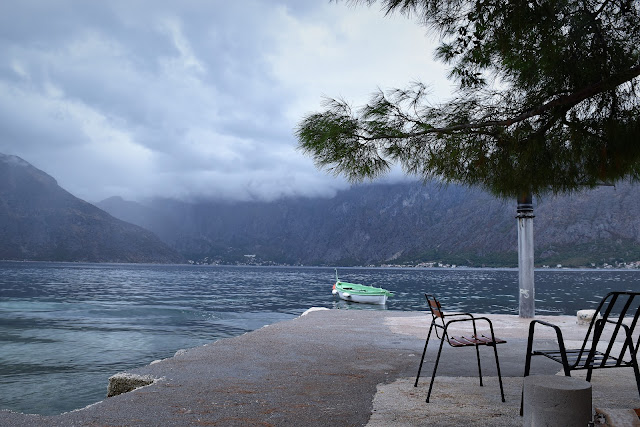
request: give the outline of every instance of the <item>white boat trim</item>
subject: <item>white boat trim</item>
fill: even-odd
[[[362,303],[377,304],[386,304],[387,299],[387,295],[363,295],[353,294],[346,292],[337,291],[338,296],[342,299],[346,301]]]

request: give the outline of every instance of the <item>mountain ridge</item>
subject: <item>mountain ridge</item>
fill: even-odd
[[[0,260],[111,262],[184,263],[185,259],[178,253],[170,248],[151,232],[139,226],[125,222],[112,216],[97,207],[74,196],[59,186],[55,179],[17,156],[0,154]]]
[[[497,199],[485,191],[454,185],[411,182],[363,184],[338,192],[332,198],[290,197],[271,202],[207,200],[194,202],[157,198],[141,203],[113,197],[93,205],[75,197],[59,186],[54,178],[18,157],[0,154],[0,259],[25,260],[108,262],[185,262],[185,257],[198,263],[239,264],[341,265],[426,265],[453,264],[471,266],[517,266],[517,231],[515,215],[516,203]],[[640,221],[636,215],[640,210],[640,186],[622,182],[615,187],[602,187],[573,194],[544,197],[535,201],[534,240],[537,265],[600,266],[640,264]]]
[[[144,203],[126,202],[115,199],[97,204],[115,216],[152,230],[167,244],[194,261],[209,263],[270,263],[320,265],[436,265],[440,263],[474,266],[517,266],[516,203],[500,200],[479,189],[433,183],[404,182],[392,184],[365,184],[341,191],[331,198],[293,197],[272,202],[241,202],[213,201],[187,202],[157,198]],[[623,182],[615,187],[604,187],[568,195],[546,197],[535,201],[534,238],[537,265],[600,266],[640,261],[640,223],[633,213],[640,209],[640,187]]]

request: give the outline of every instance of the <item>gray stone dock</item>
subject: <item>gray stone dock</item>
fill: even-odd
[[[507,315],[490,315],[497,335],[509,342],[498,347],[507,403],[501,403],[492,349],[481,348],[485,386],[479,388],[474,349],[445,347],[430,403],[424,403],[437,346],[436,340],[431,343],[418,387],[412,387],[431,318],[424,313],[363,310],[323,310],[312,312],[292,320],[274,324],[236,338],[223,339],[202,347],[189,349],[171,358],[126,372],[130,374],[155,378],[153,384],[109,398],[83,409],[56,416],[39,416],[0,411],[1,426],[354,426],[408,426],[419,425],[450,426],[523,425],[518,415],[528,326],[528,321]],[[640,408],[640,401],[632,372],[626,369],[595,371],[593,382],[593,407],[629,409]],[[570,346],[585,336],[586,326],[577,325],[575,316],[538,316],[561,326]],[[534,358],[532,374],[557,374],[561,366],[543,358]],[[553,336],[547,332],[539,339],[553,345]]]

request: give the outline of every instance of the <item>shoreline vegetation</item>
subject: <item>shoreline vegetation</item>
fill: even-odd
[[[494,264],[468,265],[435,261],[412,263],[401,263],[403,264],[389,263],[369,264],[365,265],[345,263],[328,264],[324,263],[320,264],[299,264],[279,263],[271,261],[262,261],[254,255],[247,255],[248,259],[244,262],[238,261],[231,263],[223,262],[206,258],[196,261],[189,259],[187,264],[194,265],[236,266],[287,267],[321,267],[332,268],[336,267],[369,268],[433,268],[454,269],[458,268],[462,269],[477,268],[517,268],[517,265],[502,265]],[[626,262],[615,261],[612,263],[604,262],[600,264],[590,263],[587,265],[564,265],[559,263],[554,265],[544,264],[536,264],[535,269],[593,269],[597,270],[604,269],[610,269],[627,270],[640,269],[640,261]]]
[[[470,265],[441,262],[393,263],[362,264],[337,262],[333,264],[323,263],[313,264],[291,263],[285,263],[270,261],[263,261],[253,258],[247,261],[224,262],[219,260],[211,260],[207,258],[200,260],[189,259],[184,263],[177,264],[173,263],[117,262],[95,262],[82,260],[70,261],[48,260],[6,259],[0,259],[0,263],[51,263],[74,264],[135,265],[181,265],[235,267],[301,267],[324,268],[386,268],[409,269],[517,269],[518,265],[503,265],[491,263],[487,264],[476,264]],[[550,265],[535,263],[535,270],[640,270],[640,261],[624,262],[605,263],[600,264],[592,263],[585,265],[559,264]]]
[[[250,251],[240,252],[239,247],[225,254],[205,254],[183,253],[189,264],[203,265],[292,266],[360,267],[436,268],[518,268],[518,257],[516,251],[496,252],[475,252],[467,250],[438,250],[428,249],[424,251],[409,250],[405,253],[390,257],[363,258],[356,255],[331,259],[311,259],[306,262],[286,254],[262,253]],[[590,242],[547,248],[536,248],[534,264],[536,268],[576,268],[599,269],[640,269],[640,246],[634,243],[624,242],[614,245],[603,242]]]

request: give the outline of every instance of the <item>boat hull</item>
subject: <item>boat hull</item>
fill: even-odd
[[[345,282],[342,282],[338,280],[334,286],[332,293],[339,296],[342,300],[353,302],[371,304],[386,304],[387,298],[393,294],[384,289],[364,285]]]
[[[360,303],[373,304],[386,304],[387,300],[387,295],[360,295],[347,292],[336,291],[337,295],[343,300],[348,301]]]

